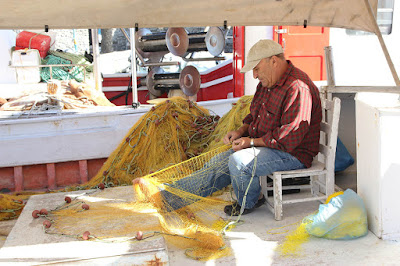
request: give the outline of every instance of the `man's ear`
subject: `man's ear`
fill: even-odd
[[[277,55],[276,57],[275,55],[271,57],[272,63],[274,65],[278,64],[277,63],[277,59],[278,61]]]

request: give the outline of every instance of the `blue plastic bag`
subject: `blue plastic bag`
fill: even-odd
[[[318,237],[330,239],[354,239],[366,235],[368,231],[367,214],[363,201],[353,190],[347,189],[343,194],[332,198],[329,203],[320,205],[318,213],[307,216],[303,221],[306,225],[306,229],[309,234]]]
[[[338,137],[337,140],[336,154],[335,161],[335,172],[342,171],[344,170],[351,165],[354,164],[354,160],[344,145]]]

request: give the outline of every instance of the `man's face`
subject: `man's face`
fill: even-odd
[[[264,58],[254,67],[253,72],[253,77],[261,82],[262,86],[265,87],[269,88],[273,86],[274,85],[276,81],[275,82],[273,78],[274,70],[274,65],[273,63],[274,59],[272,58]]]

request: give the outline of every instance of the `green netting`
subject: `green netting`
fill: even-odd
[[[85,68],[87,72],[93,72],[93,65],[88,61],[87,60],[85,56],[66,52],[50,51],[49,50],[49,54],[52,55],[63,58],[64,59],[68,60],[73,63],[71,64],[76,64],[85,65],[84,68]]]
[[[84,78],[83,70],[79,67],[66,66],[64,67],[52,67],[52,76],[51,78],[50,71],[50,67],[45,67],[41,68],[41,72],[40,72],[42,80],[47,81],[51,79],[65,80],[69,80],[74,79],[79,82],[83,82]],[[57,64],[72,64],[71,60],[69,60],[56,56],[52,55],[48,55],[44,60],[43,58],[42,64],[50,65]]]

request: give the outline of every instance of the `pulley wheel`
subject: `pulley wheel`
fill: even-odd
[[[210,27],[206,35],[205,40],[208,51],[208,52],[214,56],[218,56],[219,55],[223,52],[225,45],[225,37],[223,31],[218,27]]]
[[[150,53],[145,52],[142,50],[143,46],[142,42],[139,41],[142,36],[148,35],[152,34],[150,30],[146,28],[140,28],[135,34],[135,43],[137,50],[142,57],[148,58],[149,54]]]
[[[185,29],[183,28],[170,28],[167,30],[166,37],[166,42],[168,49],[173,55],[178,56],[184,56],[189,46],[189,38],[187,33]]]
[[[195,67],[191,66],[186,66],[181,72],[180,76],[179,77],[179,84],[181,89],[184,93],[185,95],[190,96],[196,95],[200,88],[201,82],[201,77],[199,72]]]
[[[164,72],[160,67],[155,67],[149,71],[146,77],[146,83],[148,91],[154,96],[157,97],[161,96],[163,92],[159,90],[156,90],[155,87],[156,84],[154,79],[154,75],[156,74],[160,74]]]

